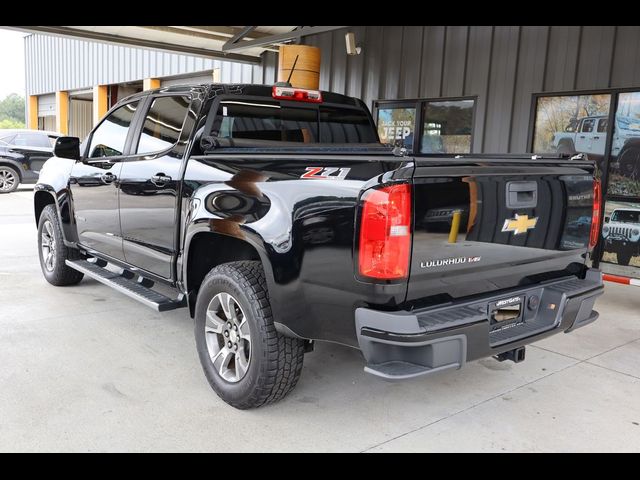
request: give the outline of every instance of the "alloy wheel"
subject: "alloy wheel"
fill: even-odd
[[[56,254],[56,243],[53,228],[52,221],[46,220],[43,225],[41,236],[41,243],[42,257],[46,270],[50,272],[54,270]]]
[[[17,180],[13,171],[5,168],[0,168],[0,191],[4,191],[7,192],[12,190],[16,184]]]
[[[223,379],[231,383],[237,383],[245,376],[248,370],[251,358],[251,341],[249,325],[242,309],[236,299],[225,291],[213,297],[207,308],[205,327],[205,335],[208,352],[214,368]]]

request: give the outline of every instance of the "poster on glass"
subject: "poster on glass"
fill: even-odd
[[[391,107],[387,108],[378,108],[378,120],[377,124],[380,141],[384,144],[403,147],[409,151],[413,151],[413,144],[415,125],[416,107]]]

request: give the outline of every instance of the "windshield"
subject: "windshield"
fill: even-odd
[[[640,223],[640,211],[616,210],[611,217],[611,221],[615,222],[626,223]]]

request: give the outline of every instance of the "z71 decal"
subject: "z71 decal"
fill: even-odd
[[[306,167],[306,172],[299,178],[306,179],[333,180],[344,180],[347,176],[351,168],[320,167]]]

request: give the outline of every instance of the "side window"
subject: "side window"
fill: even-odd
[[[598,123],[597,132],[600,133],[607,133],[608,119],[600,119]]]
[[[138,101],[123,105],[110,114],[97,128],[94,132],[91,141],[88,152],[88,158],[94,158],[118,156],[123,154],[125,143],[130,125],[138,105]]]
[[[137,149],[138,154],[158,152],[170,148],[178,142],[189,107],[190,103],[190,98],[186,96],[166,96],[155,98],[149,110],[146,115]]]
[[[588,133],[593,132],[594,125],[595,121],[594,119],[586,119],[583,121],[582,130],[580,130],[584,133]]]
[[[15,145],[31,147],[38,147],[49,148],[50,146],[48,141],[46,135],[34,133],[26,133],[22,134],[17,134],[13,140],[13,144]]]

